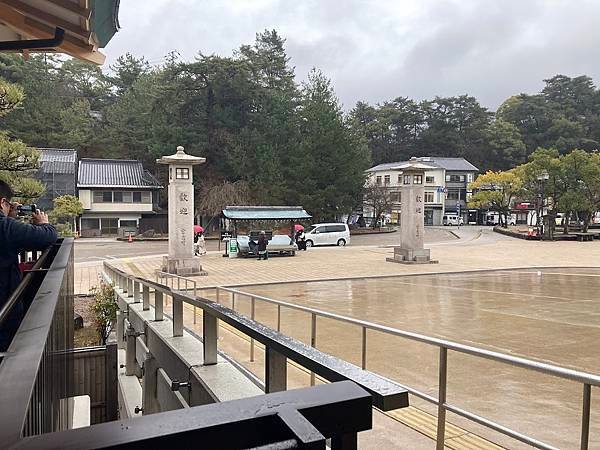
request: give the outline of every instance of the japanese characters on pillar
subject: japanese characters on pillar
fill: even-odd
[[[423,185],[425,170],[436,168],[414,158],[407,162],[395,168],[403,175],[397,178],[403,182],[400,187],[402,201],[400,223],[400,246],[394,248],[394,257],[386,259],[391,262],[410,263],[431,263],[429,250],[424,248],[424,215],[425,211],[424,192],[424,185]]]
[[[168,206],[169,238],[169,253],[163,262],[163,270],[172,273],[183,275],[197,274],[202,272],[198,259],[194,258],[193,243],[194,209],[193,166],[204,163],[206,159],[185,154],[183,147],[179,146],[175,155],[165,156],[156,161],[160,164],[165,164],[169,166]]]

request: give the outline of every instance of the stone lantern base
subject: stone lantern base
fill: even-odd
[[[195,276],[208,275],[207,272],[202,270],[202,266],[198,258],[172,258],[164,255],[161,271],[182,276]]]
[[[386,258],[386,261],[391,262],[406,264],[434,264],[439,261],[430,259],[430,249],[407,249],[400,247],[394,247],[394,258]]]

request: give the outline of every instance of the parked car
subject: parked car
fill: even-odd
[[[314,224],[305,232],[307,248],[308,247],[319,245],[333,245],[344,246],[350,243],[350,233],[348,225],[344,223],[321,223],[319,224]]]
[[[463,217],[453,214],[447,214],[449,215],[444,215],[442,219],[442,224],[445,226],[453,225],[460,226],[464,225],[464,221]]]

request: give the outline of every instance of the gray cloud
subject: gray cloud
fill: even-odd
[[[558,73],[574,76],[584,74],[600,79],[600,66],[596,65],[597,45],[600,40],[600,28],[595,23],[600,15],[600,3],[593,0],[404,0],[344,0],[251,0],[147,0],[142,3],[129,0],[121,2],[120,20],[122,28],[105,49],[109,64],[126,51],[158,64],[169,51],[176,50],[186,59],[192,59],[197,53],[229,55],[242,44],[252,42],[256,32],[274,28],[287,39],[286,47],[299,80],[304,80],[311,67],[318,67],[332,79],[337,94],[348,110],[359,100],[375,103],[402,96],[420,99],[468,93],[475,96],[485,105],[494,109],[508,96],[521,92],[537,92],[543,85],[542,80]]]

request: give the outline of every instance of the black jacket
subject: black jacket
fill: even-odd
[[[268,242],[268,240],[265,235],[260,235],[258,241],[258,251],[266,251]]]
[[[50,224],[38,225],[25,224],[15,219],[6,216],[0,212],[0,305],[3,305],[20,282],[22,277],[18,266],[18,254],[22,251],[43,250],[52,244],[57,240],[58,235],[54,227]]]

